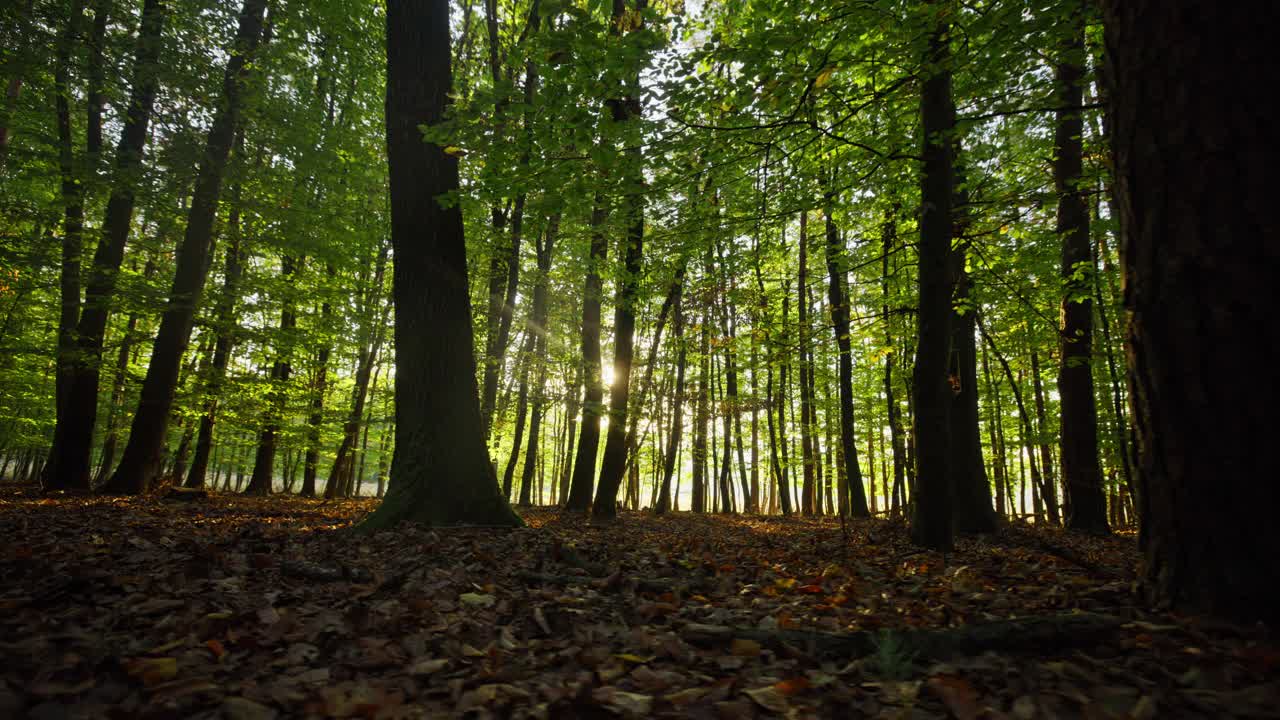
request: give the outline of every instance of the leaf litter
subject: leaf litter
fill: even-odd
[[[1016,524],[993,537],[962,538],[951,555],[920,552],[909,544],[905,527],[885,519],[852,521],[846,534],[836,519],[626,513],[607,526],[549,508],[524,510],[529,528],[508,529],[402,527],[369,536],[343,532],[371,510],[376,500],[320,502],[288,497],[256,499],[219,495],[180,505],[154,498],[44,498],[6,489],[0,505],[0,717],[61,718],[488,718],[1049,718],[1280,717],[1280,652],[1266,629],[1148,611],[1134,595],[1137,554],[1132,535],[1099,538]]]

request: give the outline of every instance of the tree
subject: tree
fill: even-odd
[[[243,109],[246,79],[251,70],[250,60],[261,39],[267,0],[245,0],[240,12],[235,42],[225,70],[222,101],[209,131],[183,240],[178,249],[174,278],[154,346],[138,409],[134,416],[130,435],[117,470],[103,488],[104,493],[133,494],[145,492],[160,473],[163,445],[182,359],[190,339],[196,308],[200,301],[208,269],[208,257],[213,238],[213,227],[228,159]]]
[[[1280,7],[1270,4],[1168,3],[1136,0],[1105,3],[1115,170],[1122,226],[1130,397],[1136,425],[1143,582],[1151,598],[1160,604],[1247,619],[1280,620],[1274,589],[1280,582],[1280,527],[1272,518],[1278,502],[1272,459],[1258,447],[1259,429],[1270,427],[1279,398],[1271,364],[1280,346],[1280,328],[1271,316],[1280,264],[1268,174],[1280,142],[1251,78],[1279,71],[1270,30],[1280,18]]]
[[[69,380],[64,403],[65,410],[54,430],[53,451],[58,463],[56,471],[47,475],[52,488],[90,489],[90,462],[97,411],[101,360],[111,298],[114,293],[134,213],[136,174],[141,167],[158,81],[157,73],[166,9],[162,0],[145,0],[136,46],[131,91],[115,158],[115,177],[102,225],[102,236],[96,248],[75,333],[77,345],[74,369]]]
[[[950,2],[928,2],[925,11],[930,27],[926,63],[930,73],[923,83],[921,98],[921,135],[923,144],[919,260],[918,336],[912,387],[916,444],[917,482],[915,509],[911,530],[913,543],[938,550],[949,550],[952,544],[952,481],[949,469],[949,440],[951,393],[948,378],[952,284],[952,247],[953,142],[954,108],[951,92],[948,13]]]
[[[466,524],[514,526],[522,523],[501,495],[487,452],[479,406],[462,213],[447,197],[459,188],[457,159],[436,142],[424,142],[419,127],[440,124],[447,110],[452,85],[448,0],[390,0],[387,5],[387,72],[386,121],[391,193],[391,236],[395,259],[393,278],[396,359],[395,452],[386,499],[361,527],[370,531],[407,519],[435,526]]]
[[[1056,111],[1054,179],[1058,195],[1057,228],[1062,244],[1061,270],[1064,293],[1061,305],[1060,360],[1058,383],[1061,417],[1061,472],[1068,502],[1067,526],[1074,529],[1101,532],[1108,531],[1105,493],[1099,458],[1097,413],[1092,370],[1093,303],[1093,274],[1092,247],[1082,171],[1083,131],[1082,111],[1076,109],[1083,103],[1085,21],[1083,1],[1072,6],[1067,22],[1068,34],[1062,45],[1056,71],[1060,109]]]

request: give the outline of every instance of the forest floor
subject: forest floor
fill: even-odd
[[[372,509],[374,501],[317,502],[288,497],[251,499],[221,495],[183,503],[161,499],[41,498],[33,490],[0,490],[0,718],[67,718],[486,717],[600,718],[659,717],[1109,718],[1280,717],[1280,653],[1264,629],[1148,612],[1133,598],[1134,536],[1095,538],[1015,525],[992,537],[963,538],[947,557],[910,547],[903,526],[884,520],[852,522],[845,532],[837,519],[627,514],[605,527],[550,509],[527,510],[528,528],[431,530],[410,526],[365,537],[341,531]]]

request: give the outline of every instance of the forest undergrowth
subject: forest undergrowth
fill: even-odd
[[[525,509],[528,528],[431,530],[410,525],[368,536],[343,531],[374,508],[375,500],[320,502],[288,497],[254,499],[216,494],[199,499],[42,497],[33,490],[6,489],[0,501],[0,686],[0,716],[43,718],[508,717],[650,717],[1119,718],[1280,716],[1279,651],[1259,628],[1151,612],[1134,596],[1135,536],[1093,537],[1016,524],[991,537],[962,537],[948,556],[914,549],[902,524],[882,519],[841,524],[839,519],[628,513],[604,526],[552,509]]]

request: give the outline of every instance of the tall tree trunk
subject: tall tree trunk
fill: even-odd
[[[535,341],[535,334],[529,333],[525,337],[516,359],[518,382],[518,398],[516,410],[516,419],[511,450],[504,471],[501,484],[503,495],[509,502],[511,497],[515,468],[519,460],[525,427],[528,407],[528,379],[532,357],[532,346]]]
[[[145,0],[137,39],[130,95],[115,158],[115,178],[102,225],[102,236],[97,246],[85,291],[85,299],[76,330],[76,362],[66,395],[66,411],[56,427],[54,443],[59,457],[56,472],[49,475],[53,486],[89,490],[91,452],[96,421],[103,343],[111,302],[131,225],[135,202],[134,183],[142,163],[149,122],[158,86],[157,66],[166,11],[163,0]]]
[[[515,525],[522,523],[502,498],[485,445],[485,433],[479,412],[463,224],[459,207],[442,208],[437,198],[459,189],[457,160],[438,145],[422,142],[421,124],[436,125],[445,117],[451,85],[448,0],[390,0],[387,4],[387,68],[386,119],[390,177],[391,237],[396,259],[394,266],[395,347],[397,361],[395,450],[387,496],[361,526],[365,529],[385,528],[407,519],[430,525],[478,524]]]
[[[245,0],[239,18],[237,36],[226,69],[222,99],[213,119],[197,178],[184,238],[177,254],[175,275],[152,353],[139,404],[120,466],[104,488],[107,493],[134,494],[146,491],[156,476],[182,356],[189,341],[196,308],[200,300],[207,275],[207,260],[213,236],[213,227],[226,166],[242,111],[244,84],[253,66],[248,61],[260,42],[267,0]]]
[[[582,309],[581,345],[584,398],[582,406],[582,419],[566,509],[585,513],[591,506],[602,411],[603,385],[601,374],[600,325],[602,288],[601,269],[606,261],[607,247],[604,224],[607,217],[604,198],[597,192],[591,219],[591,237]]]
[[[840,410],[840,439],[846,470],[844,480],[846,492],[841,493],[838,504],[840,513],[862,518],[870,516],[856,448],[854,428],[855,420],[852,379],[852,356],[850,332],[850,309],[845,286],[845,250],[833,217],[834,194],[829,190],[824,194],[824,216],[826,236],[826,252],[829,280],[829,307],[839,353],[838,383]]]
[[[996,486],[996,510],[998,515],[1004,517],[1006,513],[1011,514],[1012,498],[1008,498],[1010,504],[1006,507],[1006,464],[1005,451],[1002,434],[1002,424],[1003,414],[998,385],[992,381],[987,349],[985,344],[982,349],[982,367],[986,394],[990,400],[987,404],[988,410],[988,433],[994,464],[994,478]]]
[[[117,353],[111,392],[105,423],[105,435],[101,449],[99,466],[94,478],[94,484],[99,484],[105,481],[114,467],[121,423],[119,416],[124,402],[127,376],[131,353],[135,342],[140,339],[137,328],[139,317],[138,312],[131,312],[128,317]],[[154,271],[154,263],[148,259],[144,271],[144,278],[150,279]]]
[[[893,460],[893,484],[890,515],[896,517],[901,507],[900,503],[904,481],[906,458],[900,407],[896,398],[893,371],[895,360],[898,354],[895,348],[891,318],[889,287],[890,266],[889,259],[896,241],[898,204],[887,214],[882,230],[882,311],[885,333],[886,350],[884,361],[884,389],[886,404],[887,421],[889,425]]]
[[[292,340],[291,335],[296,326],[296,316],[292,299],[286,296],[281,313],[280,327],[280,346],[272,366],[268,406],[263,415],[263,426],[260,432],[250,483],[245,492],[249,495],[265,496],[272,493],[279,433],[287,394],[287,386],[292,370],[290,360]],[[286,287],[291,284],[299,260],[286,255],[281,257],[281,279]]]
[[[230,211],[226,228],[227,244],[222,292],[215,310],[217,336],[212,364],[204,387],[205,399],[192,463],[185,485],[190,488],[203,487],[223,385],[237,330],[236,307],[243,270],[241,247],[240,221],[242,197],[242,186],[238,183],[231,187]],[[243,138],[241,133],[236,142],[236,153],[243,152]]]
[[[353,468],[355,448],[357,444],[373,369],[384,338],[384,332],[391,309],[391,303],[387,304],[378,312],[388,254],[390,246],[383,243],[375,264],[374,274],[368,293],[367,310],[369,314],[365,324],[351,400],[351,409],[344,424],[342,438],[324,488],[323,497],[327,499],[342,495]]]
[[[808,210],[800,213],[800,229],[798,259],[797,290],[798,325],[797,334],[800,357],[799,373],[801,390],[800,409],[801,451],[803,475],[801,497],[801,512],[805,515],[814,515],[816,494],[815,469],[814,428],[812,410],[812,398],[809,392],[809,365],[808,358],[811,352],[812,337],[808,314],[809,308],[807,266],[807,247],[808,243],[807,224]],[[842,495],[841,510],[846,509]]]
[[[997,527],[990,485],[982,450],[977,377],[977,350],[975,340],[975,324],[976,310],[971,301],[972,280],[964,269],[965,251],[958,248],[955,260],[955,308],[952,313],[952,348],[950,354],[950,373],[953,394],[950,415],[950,462],[953,479],[953,520],[955,532],[984,533],[994,532]]]
[[[327,341],[318,349],[317,364],[312,383],[306,447],[303,463],[303,482],[299,494],[303,497],[314,497],[316,493],[316,481],[318,472],[321,431],[324,418],[324,407],[328,385],[328,368],[331,352],[331,344]],[[321,327],[327,331],[332,314],[331,302],[326,298],[321,304],[320,319]],[[336,274],[332,264],[327,264],[326,273],[331,279]],[[383,494],[380,487],[379,498]]]
[[[699,513],[707,512],[707,477],[709,401],[710,384],[709,309],[704,305],[699,327],[699,377],[696,390],[694,417],[694,431],[691,450],[692,466],[691,511]]]
[[[55,373],[55,415],[57,425],[63,425],[71,409],[67,401],[75,369],[76,331],[80,313],[81,291],[81,257],[83,252],[84,190],[75,156],[71,111],[71,75],[73,52],[81,41],[79,35],[83,12],[83,0],[72,0],[65,5],[68,13],[57,41],[54,75],[58,161],[63,218],[59,290],[60,300]],[[77,485],[62,485],[58,479],[62,448],[55,431],[55,436],[44,471],[44,486],[48,489],[67,487],[86,489]]]
[[[567,504],[570,488],[575,455],[575,440],[577,436],[577,425],[580,406],[580,390],[583,380],[583,363],[575,363],[572,385],[566,387],[565,408],[566,428],[564,433],[565,439],[561,455],[562,463],[559,481],[559,494],[556,500],[557,504],[563,506]]]
[[[1274,589],[1280,582],[1280,525],[1273,520],[1278,501],[1274,461],[1258,431],[1273,427],[1278,396],[1272,360],[1280,353],[1280,332],[1273,318],[1280,265],[1269,171],[1280,150],[1265,98],[1257,94],[1253,77],[1273,77],[1279,72],[1272,30],[1280,19],[1280,7],[1272,4],[1134,1],[1105,3],[1108,54],[1113,82],[1114,154],[1124,236],[1125,305],[1128,313],[1129,386],[1136,438],[1144,586],[1158,604],[1249,620],[1280,621]]]
[[[660,489],[655,507],[655,514],[664,514],[672,508],[672,480],[678,468],[677,462],[683,433],[684,422],[683,405],[687,358],[682,288],[682,284],[676,286],[673,301],[673,337],[677,347],[676,376],[671,405],[671,430],[668,436]]]
[[[1057,486],[1053,470],[1053,458],[1048,439],[1048,431],[1045,398],[1041,376],[1038,351],[1032,347],[1030,354],[1032,387],[1035,403],[1037,427],[1040,455],[1040,468],[1045,482],[1041,487],[1042,498],[1051,524],[1060,525],[1061,518],[1057,494]]]
[[[626,201],[627,225],[621,271],[616,292],[614,326],[614,372],[610,395],[609,422],[592,517],[608,520],[616,516],[617,495],[626,466],[628,405],[630,400],[636,314],[643,254],[644,212],[642,139],[637,123],[642,112],[640,80],[641,64],[635,63],[632,76],[626,78],[624,91],[607,102],[613,122],[621,128],[626,142],[624,153],[628,193]],[[623,23],[629,12],[625,0],[613,0],[611,32],[621,44]],[[635,0],[634,16],[641,29],[648,0]]]
[[[949,465],[951,392],[948,382],[948,362],[950,351],[953,167],[951,136],[955,117],[951,88],[948,14],[951,4],[935,0],[925,6],[931,26],[925,62],[932,72],[923,82],[921,105],[923,148],[919,257],[918,333],[913,382],[914,419],[917,473],[912,524],[912,542],[936,550],[950,550],[953,540],[952,508],[953,488]]]
[[[530,490],[534,476],[535,464],[539,454],[541,427],[546,400],[546,374],[549,331],[549,311],[548,307],[549,279],[555,242],[558,238],[560,218],[558,213],[549,218],[545,231],[535,242],[537,270],[534,286],[529,333],[535,336],[535,361],[537,369],[537,383],[534,390],[530,422],[528,447],[526,451],[521,480],[520,506],[529,506],[532,502]]]
[[[1064,292],[1061,304],[1060,357],[1059,375],[1061,472],[1069,508],[1066,519],[1069,528],[1094,532],[1107,532],[1106,500],[1099,458],[1097,418],[1092,369],[1092,257],[1088,210],[1082,182],[1083,132],[1082,111],[1077,109],[1083,102],[1085,35],[1084,0],[1078,1],[1070,11],[1067,22],[1069,32],[1059,50],[1056,79],[1059,109],[1055,115],[1055,140],[1054,179],[1058,197],[1057,230],[1062,242],[1061,270]]]

